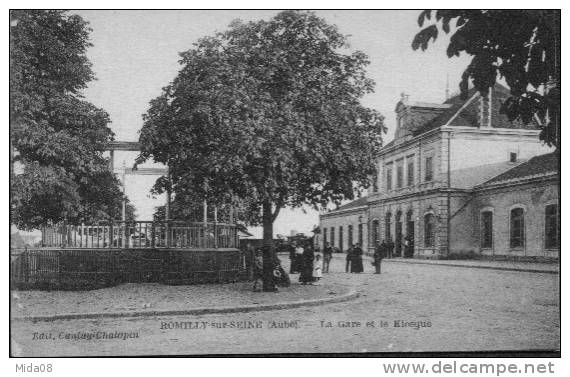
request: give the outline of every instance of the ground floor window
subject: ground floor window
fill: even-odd
[[[524,210],[521,208],[515,208],[511,210],[510,217],[510,244],[511,248],[522,247],[524,246]]]
[[[432,214],[427,214],[424,218],[424,246],[427,247],[434,247],[435,243],[435,226],[434,215]]]
[[[545,214],[545,248],[560,248],[560,241],[558,229],[558,212],[557,205],[546,205]]]
[[[363,224],[359,224],[358,227],[358,242],[361,248],[363,245]]]
[[[348,225],[348,248],[352,247],[353,243],[353,227],[352,225]]]
[[[391,240],[391,213],[387,213],[385,219],[385,239],[386,241]]]
[[[335,245],[335,229],[336,228],[332,227],[330,229],[330,243],[331,247],[334,247]]]
[[[343,250],[343,228],[341,225],[339,228],[339,242],[338,246],[341,251]]]
[[[372,237],[371,241],[373,246],[376,247],[379,243],[379,221],[377,220],[373,220],[372,225]]]
[[[481,213],[481,248],[492,248],[493,244],[493,211],[485,211]]]
[[[327,228],[323,228],[323,243],[326,244],[327,242]]]

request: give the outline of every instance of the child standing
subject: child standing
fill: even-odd
[[[322,278],[322,274],[323,262],[322,257],[320,253],[317,253],[315,257],[314,265],[313,270],[313,276],[316,282],[320,282],[318,281]]]

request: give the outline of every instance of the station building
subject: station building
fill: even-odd
[[[321,240],[343,250],[358,241],[369,254],[381,240],[392,239],[395,244],[395,255],[404,256],[403,240],[407,237],[413,245],[413,253],[407,256],[418,258],[437,258],[448,257],[452,254],[470,254],[500,258],[558,258],[560,246],[560,156],[540,141],[536,124],[527,125],[511,121],[499,111],[501,104],[509,95],[508,89],[497,84],[485,98],[472,88],[464,101],[458,94],[439,104],[412,101],[404,94],[396,107],[397,125],[394,139],[380,150],[376,161],[377,173],[365,196],[320,216]]]

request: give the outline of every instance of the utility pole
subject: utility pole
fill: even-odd
[[[170,213],[171,190],[170,184],[171,184],[169,167],[167,164],[167,176],[168,184],[166,192],[165,215],[165,227],[166,237],[165,239],[166,247],[169,248],[171,243],[171,237],[169,225]]]
[[[123,230],[122,234],[123,234],[122,240],[123,248],[127,248],[128,247],[127,242],[127,236],[126,231],[127,233],[126,214],[126,171],[125,160],[123,160],[122,173],[122,187],[123,191],[122,214],[122,224]]]
[[[123,195],[122,208],[122,221],[126,221],[126,167],[125,160],[123,160],[122,173],[122,191]]]

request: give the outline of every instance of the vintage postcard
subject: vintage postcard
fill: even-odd
[[[560,357],[561,337],[560,77],[560,10],[10,10],[10,357],[207,356],[319,356]],[[383,364],[382,373],[449,373],[554,373],[548,360],[533,363],[481,364]],[[21,363],[17,372],[50,372],[48,364]]]

